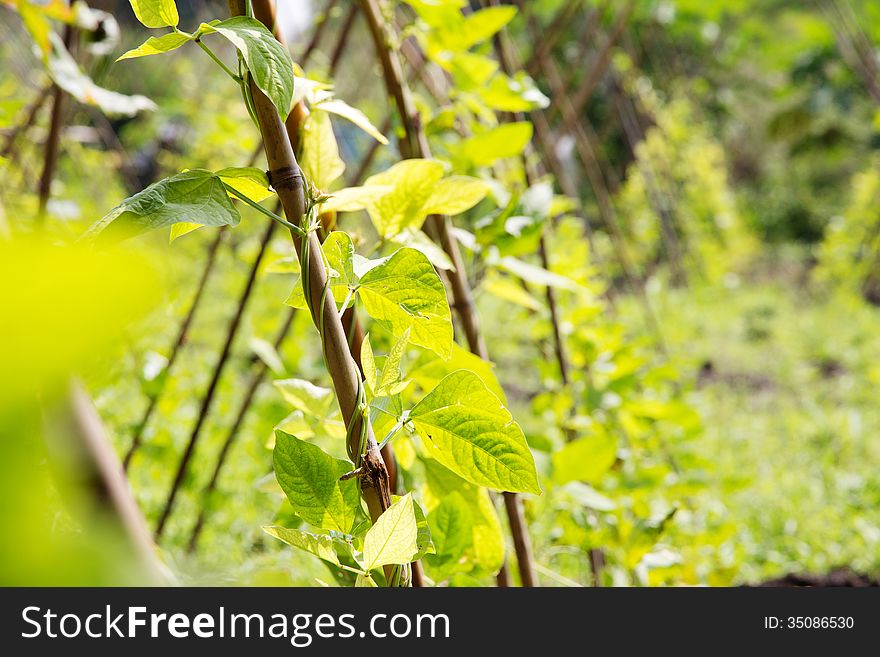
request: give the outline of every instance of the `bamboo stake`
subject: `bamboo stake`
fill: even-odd
[[[49,131],[45,144],[44,165],[38,188],[38,221],[41,223],[45,221],[48,202],[51,194],[51,185],[54,178],[58,158],[60,142],[60,134],[63,126],[66,101],[66,94],[57,84],[52,87],[52,106]],[[75,41],[75,32],[72,25],[68,24],[64,26],[62,41],[65,48],[72,51]]]
[[[264,361],[259,361],[254,368],[237,413],[222,445],[210,479],[201,495],[203,501],[196,521],[191,531],[186,550],[190,553],[194,551],[209,511],[208,502],[212,493],[216,489],[220,474],[225,464],[231,447],[237,436],[258,389],[265,378],[269,368]],[[273,343],[274,348],[278,350],[292,327],[296,314],[296,309],[290,308]]]
[[[8,158],[12,152],[18,137],[26,132],[35,123],[37,116],[52,92],[54,91],[54,84],[48,84],[38,91],[37,95],[25,112],[23,120],[7,134],[2,151],[0,151],[0,157]]]
[[[258,253],[253,262],[244,288],[239,298],[235,312],[228,325],[225,340],[200,407],[198,416],[178,465],[155,530],[155,538],[158,543],[162,535],[173,509],[174,505],[196,447],[202,429],[209,413],[216,394],[218,384],[226,365],[245,310],[252,293],[258,270],[266,251],[269,242],[274,234],[276,223],[271,221],[267,226],[262,236]]]
[[[328,281],[328,274],[324,266],[320,243],[312,230],[305,238],[292,231],[291,236],[297,253],[301,256],[307,250],[309,289],[305,291],[310,302],[312,318],[322,337],[325,362],[333,384],[345,424],[350,430],[349,453],[357,466],[363,466],[365,474],[360,478],[361,493],[368,507],[373,523],[390,504],[390,489],[387,469],[379,450],[369,419],[361,405],[362,384],[357,367],[350,353],[347,340]],[[269,176],[289,220],[298,222],[307,212],[306,197],[302,176],[288,135],[274,105],[249,77],[248,82],[269,166]],[[227,0],[232,16],[246,14],[245,0]],[[362,431],[365,437],[365,453],[360,453]]]
[[[113,525],[141,568],[148,583],[155,585],[169,584],[172,577],[157,557],[156,549],[141,511],[136,502],[99,416],[90,397],[79,381],[72,379],[63,407],[49,414],[50,428],[46,432],[47,453],[50,459],[58,465],[56,471],[66,484],[85,493],[85,501],[89,502],[88,508],[80,509],[86,524],[104,519]]]
[[[208,246],[206,259],[191,303],[184,318],[179,327],[178,332],[170,350],[166,366],[162,375],[166,381],[174,364],[186,341],[188,333],[215,263],[218,250],[226,231],[221,228]],[[142,416],[135,429],[131,444],[122,461],[123,469],[128,472],[132,458],[141,445],[144,432],[154,412],[165,385],[164,381],[161,387],[149,396],[147,405]]]
[[[367,20],[382,67],[387,90],[394,99],[405,130],[404,138],[398,142],[401,154],[405,159],[416,157],[431,158],[431,151],[404,78],[397,54],[389,48],[384,30],[384,22],[375,0],[361,0],[361,8]],[[451,223],[448,217],[432,216],[426,221],[426,231],[432,239],[442,247],[455,268],[448,276],[452,289],[453,304],[464,329],[470,350],[484,360],[489,360],[488,352],[483,338],[459,248],[451,230]],[[514,541],[520,575],[523,586],[534,586],[535,582],[529,538],[520,513],[516,512],[521,502],[516,494],[504,492],[505,503],[512,532],[517,532]],[[508,585],[506,568],[502,568],[497,579],[499,586]]]

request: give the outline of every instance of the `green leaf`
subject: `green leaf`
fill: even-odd
[[[324,534],[317,534],[297,529],[292,529],[276,526],[262,526],[264,532],[292,546],[310,553],[336,566],[340,566],[332,537]]]
[[[317,418],[325,418],[330,411],[333,400],[333,394],[330,389],[317,386],[306,380],[291,378],[292,379],[277,380],[273,382],[286,401],[291,404],[294,408]]]
[[[116,61],[155,55],[172,51],[193,40],[192,36],[184,32],[171,32],[158,37],[149,37],[142,45],[123,54]]]
[[[324,190],[329,189],[333,182],[341,176],[345,169],[345,164],[340,156],[336,139],[328,113],[321,111],[313,111],[303,127],[301,167],[306,177],[319,189]]]
[[[422,253],[413,249],[402,248],[361,276],[359,293],[365,309],[372,318],[388,325],[393,335],[399,339],[409,328],[411,343],[432,350],[442,358],[447,357],[451,351],[453,339],[451,316],[444,286],[430,262]]]
[[[533,80],[520,71],[513,79],[502,73],[495,75],[488,84],[478,89],[477,93],[486,105],[496,110],[506,112],[526,112],[539,108],[546,108],[549,104],[549,99],[538,89]]]
[[[455,269],[451,260],[442,247],[428,237],[423,231],[416,229],[406,229],[393,238],[393,242],[401,246],[413,248],[423,253],[436,268],[448,271],[454,271]]]
[[[307,522],[316,527],[349,533],[354,524],[360,505],[360,497],[356,478],[340,482],[340,477],[354,468],[350,462],[332,457],[317,446],[299,439],[280,430],[275,430],[276,440],[273,456],[274,469],[279,484],[284,491],[294,511]]]
[[[52,47],[50,36],[52,33],[52,26],[40,7],[31,4],[29,0],[17,0],[17,8],[24,26],[45,57],[51,53]]]
[[[371,392],[376,390],[377,384],[377,369],[373,350],[370,341],[370,337],[368,333],[364,338],[361,347],[361,364],[365,380],[368,387]]]
[[[228,167],[215,172],[224,183],[253,201],[260,202],[272,196],[274,192],[270,189],[268,178],[265,172],[255,167]]]
[[[172,225],[171,228],[169,242],[173,242],[184,235],[203,227],[201,224],[182,222]]]
[[[546,307],[539,301],[520,285],[516,283],[509,277],[501,276],[491,271],[481,285],[482,289],[500,299],[522,306],[531,310],[540,312]]]
[[[426,478],[427,490],[434,508],[449,496],[459,494],[469,506],[472,538],[466,551],[466,555],[476,567],[486,572],[494,574],[498,571],[504,562],[505,548],[505,540],[495,507],[486,490],[466,482],[433,459],[423,459]]]
[[[243,16],[237,16],[212,25],[202,24],[198,31],[205,33],[217,32],[233,44],[242,56],[256,84],[276,106],[282,119],[286,119],[291,109],[294,86],[293,65],[288,50],[278,42],[262,23],[254,19]]]
[[[329,99],[316,104],[315,108],[341,116],[356,125],[383,145],[389,144],[387,138],[373,125],[365,114],[360,110],[347,104],[343,101],[338,99]]]
[[[330,198],[321,205],[322,211],[335,211],[339,212],[364,210],[368,205],[375,202],[381,197],[393,191],[394,187],[390,185],[364,185],[364,186],[345,188],[332,192]]]
[[[137,18],[143,25],[149,28],[174,27],[178,25],[179,21],[178,11],[174,0],[130,0],[130,3]]]
[[[377,519],[375,524],[367,531],[363,546],[363,560],[365,571],[369,571],[390,564],[405,564],[411,562],[419,552],[418,540],[418,531],[412,494],[408,494],[394,503]]]
[[[388,396],[399,394],[406,386],[407,382],[402,382],[401,362],[409,342],[410,329],[407,329],[395,343],[385,360],[380,378],[374,394],[377,396]]]
[[[521,429],[509,412],[474,372],[459,370],[446,377],[409,412],[409,419],[422,437],[429,455],[465,479],[476,484],[506,491],[541,494],[533,457]]]
[[[52,50],[48,60],[48,71],[53,81],[62,89],[82,104],[96,107],[109,116],[133,116],[142,111],[154,111],[158,108],[150,99],[140,95],[129,96],[108,90],[99,86],[80,69],[65,47],[61,38],[53,31],[50,35]]]
[[[424,159],[409,159],[401,162],[380,173],[369,177],[365,182],[365,186],[391,186],[394,190],[377,198],[367,204],[367,210],[376,229],[382,237],[390,238],[407,228],[420,228],[427,214],[424,209],[425,203],[430,196],[435,185],[443,177],[443,165],[437,161]]]
[[[282,360],[277,350],[273,344],[260,338],[252,337],[249,343],[250,348],[259,359],[274,373],[279,375],[285,373],[285,368]]]
[[[561,449],[554,453],[552,457],[553,469],[553,480],[559,485],[565,484],[571,481],[581,481],[591,483],[597,483],[616,461],[617,440],[614,435],[602,431],[594,435],[577,439],[567,444]]]
[[[450,357],[446,360],[435,358],[423,364],[415,370],[410,372],[409,376],[425,389],[433,388],[446,376],[458,370],[469,370],[476,373],[493,394],[506,404],[506,396],[494,372],[494,364],[484,360],[454,342]]]
[[[488,40],[514,18],[517,12],[516,7],[508,6],[489,7],[476,11],[465,17],[460,28],[456,30],[454,45],[455,49],[465,50],[477,44],[482,43]]]
[[[367,574],[361,574],[359,573],[356,578],[355,587],[358,588],[362,587],[371,588],[378,588],[378,586],[372,578]]]
[[[438,182],[434,187],[424,206],[424,212],[429,215],[433,214],[456,215],[466,211],[474,206],[484,198],[490,190],[489,186],[481,180],[467,176],[452,176]]]
[[[413,561],[417,560],[427,554],[435,554],[436,550],[431,533],[430,527],[424,511],[418,502],[413,499],[413,505],[417,528],[417,544],[418,550],[416,554],[413,558]]]
[[[521,154],[532,137],[532,124],[528,122],[517,122],[502,125],[473,136],[460,142],[450,149],[453,156],[465,160],[475,166],[490,166],[500,159],[517,156]]]
[[[219,177],[210,171],[196,169],[183,172],[154,184],[124,201],[89,229],[84,237],[94,237],[100,233],[103,239],[122,240],[150,230],[171,226],[178,223],[185,223],[209,226],[236,225],[240,222],[240,215],[231,202]]]
[[[332,281],[334,285],[355,286],[359,280],[354,270],[355,249],[351,237],[343,231],[333,231],[327,237],[322,246],[329,267],[335,272],[337,280]]]
[[[473,540],[471,514],[469,506],[460,493],[454,492],[445,497],[436,508],[429,513],[428,520],[437,555],[458,557],[465,551]]]
[[[598,511],[604,512],[611,511],[617,508],[617,504],[611,499],[599,493],[595,489],[588,485],[578,481],[571,481],[563,487],[561,489],[571,496],[578,505]]]

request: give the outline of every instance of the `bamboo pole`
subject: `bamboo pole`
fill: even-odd
[[[406,134],[398,143],[402,156],[406,159],[418,157],[431,158],[431,152],[401,68],[397,53],[389,47],[384,29],[384,21],[375,0],[360,0],[361,7],[368,23],[382,68],[388,93],[395,101]],[[451,223],[448,217],[434,215],[428,218],[425,227],[430,237],[443,248],[455,268],[448,276],[452,289],[453,304],[465,333],[471,351],[484,360],[489,360],[488,350],[484,341],[460,251],[451,230]],[[520,500],[516,494],[504,491],[505,505],[512,532],[517,534],[514,538],[518,567],[523,586],[534,586],[535,582],[529,538],[519,510]],[[499,586],[506,586],[508,582],[506,568],[502,568],[497,579]]]
[[[296,251],[300,256],[307,250],[309,290],[304,290],[312,308],[311,316],[322,337],[325,362],[334,387],[344,421],[350,432],[349,453],[357,466],[362,466],[364,474],[360,477],[361,491],[373,523],[390,504],[391,493],[387,469],[380,452],[368,417],[361,405],[362,382],[355,363],[349,351],[348,343],[328,281],[328,274],[325,268],[319,241],[313,230],[303,237],[291,230],[291,235]],[[270,180],[280,199],[286,216],[297,224],[307,211],[306,196],[302,175],[289,138],[280,116],[272,103],[249,77],[248,82],[268,162]],[[245,0],[227,0],[232,16],[246,14]],[[365,450],[361,455],[360,438],[362,431],[365,437]]]
[[[252,293],[258,270],[266,251],[269,242],[274,234],[276,223],[271,221],[267,226],[261,238],[259,250],[251,266],[245,286],[238,300],[236,309],[227,328],[226,335],[222,349],[214,368],[209,384],[200,406],[197,418],[175,472],[171,487],[164,503],[154,534],[157,541],[161,538],[181,487],[199,439],[202,429],[211,409],[217,391],[217,387],[229,358],[234,340],[237,335],[244,313]]]

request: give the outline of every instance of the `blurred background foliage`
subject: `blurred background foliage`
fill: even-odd
[[[880,569],[880,417],[875,392],[880,381],[880,185],[879,4],[870,0],[799,2],[783,0],[532,1],[505,28],[535,86],[550,101],[544,115],[556,170],[526,193],[554,199],[538,213],[525,195],[479,206],[458,221],[487,252],[469,250],[469,272],[499,379],[535,453],[546,494],[525,502],[541,582],[548,585],[592,583],[591,550],[604,549],[603,584],[735,584],[844,566],[875,575]],[[41,450],[53,408],[63,404],[71,371],[83,378],[119,455],[125,454],[150,396],[162,392],[127,475],[149,526],[154,526],[263,233],[265,219],[252,211],[225,236],[201,304],[173,370],[165,376],[170,346],[193,297],[214,232],[200,229],[169,244],[168,233],[147,235],[102,259],[65,247],[123,198],[180,169],[246,165],[259,144],[242,103],[221,73],[194,48],[166,57],[112,63],[147,37],[125,2],[92,1],[120,24],[120,40],[109,53],[96,54],[80,43],[78,63],[102,87],[151,99],[159,109],[129,117],[105,116],[97,107],[71,102],[45,220],[52,239],[37,241],[38,189],[49,112],[41,109],[0,160],[0,266],[5,294],[0,333],[4,379],[0,386],[0,485],[6,499],[0,572],[3,583],[127,583],[125,560],[105,559],[115,542],[86,540]],[[269,381],[260,387],[215,492],[201,496],[256,363],[267,358],[275,378],[294,377],[326,384],[319,343],[304,312],[276,354],[268,350],[292,285],[282,260],[292,255],[288,239],[271,240],[195,458],[162,542],[163,560],[183,584],[308,584],[334,581],[321,565],[263,535],[261,524],[298,523],[272,483],[270,435],[291,408]],[[414,86],[423,120],[437,151],[466,173],[481,169],[458,151],[462,115],[483,121],[487,103],[469,70],[442,71],[433,63]],[[50,80],[16,12],[0,5],[0,129],[10,137]],[[333,78],[336,96],[362,109],[378,127],[391,112],[365,23],[357,17]],[[305,69],[309,78],[326,81],[349,2],[280,2],[279,11],[296,62],[323,22],[323,34]],[[558,288],[561,327],[574,371],[570,385],[561,385],[554,366],[548,310],[533,279],[525,288],[495,258],[532,259],[542,225],[551,221],[549,269],[577,284]],[[346,122],[333,122],[342,155],[352,176],[370,141]],[[576,117],[584,131],[566,130],[565,110],[606,49],[609,62]],[[179,0],[182,26],[225,15],[225,2]],[[547,53],[567,85],[566,101],[533,56],[553,29],[559,31]],[[398,8],[403,34],[430,34],[416,1]],[[487,584],[489,575],[438,570],[451,585]],[[195,554],[185,550],[191,525],[204,507],[208,517]],[[522,184],[520,171],[502,164],[493,170],[502,183]],[[453,83],[450,99],[437,103],[429,85]],[[371,170],[394,163],[394,148],[382,147]],[[592,151],[602,187],[584,164],[583,149]],[[597,463],[595,472],[568,468],[568,463]],[[372,346],[385,353],[390,340],[379,335]],[[490,39],[473,52],[494,56]],[[571,18],[553,27],[562,10]]]

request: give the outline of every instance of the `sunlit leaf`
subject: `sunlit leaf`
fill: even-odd
[[[412,561],[419,551],[418,540],[418,531],[412,495],[408,494],[391,505],[377,520],[364,537],[363,552],[364,569],[368,571],[390,564],[406,564]]]
[[[297,529],[292,529],[276,526],[263,526],[263,531],[287,544],[312,554],[336,566],[340,565],[332,537],[324,534],[317,534]]]
[[[339,99],[329,99],[321,102],[315,105],[315,108],[341,116],[356,125],[382,144],[385,145],[388,141],[361,110],[351,106]]]
[[[148,56],[170,52],[193,40],[192,36],[183,32],[172,32],[158,37],[150,37],[139,47],[128,51],[119,57],[117,61]]]
[[[461,370],[448,375],[409,412],[409,419],[423,438],[426,449],[429,455],[465,479],[479,485],[514,492],[541,493],[533,457],[521,429],[501,402],[472,371]]]
[[[107,90],[95,84],[88,76],[84,74],[70,55],[57,35],[53,32],[50,36],[52,43],[52,50],[48,60],[48,71],[54,82],[62,89],[82,104],[97,107],[107,115],[133,116],[142,111],[153,111],[157,109],[155,103],[146,97],[139,95],[130,96]]]
[[[362,276],[359,283],[359,294],[365,310],[374,319],[387,325],[395,337],[400,338],[408,329],[411,343],[430,349],[442,357],[448,356],[452,347],[453,335],[451,317],[445,289],[436,271],[424,255],[413,249],[404,248],[399,250]]]
[[[532,137],[532,124],[528,122],[515,122],[501,125],[461,141],[450,148],[453,155],[470,163],[475,166],[489,166],[501,159],[517,156],[521,154]]]
[[[230,167],[218,170],[216,174],[227,186],[231,187],[251,200],[259,203],[274,194],[270,188],[267,176],[265,172],[254,167]]]
[[[302,153],[301,164],[303,172],[310,181],[319,189],[326,190],[342,175],[345,169],[345,164],[340,156],[336,139],[329,116],[325,111],[313,111],[304,125],[302,139]]]
[[[590,483],[597,483],[616,461],[617,440],[614,435],[607,432],[601,431],[594,435],[576,439],[554,453],[552,457],[553,467],[553,479],[559,485],[565,484],[571,481],[580,481]]]
[[[179,21],[178,11],[174,0],[129,0],[135,14],[139,21],[145,26],[149,28],[174,27],[178,25]]]
[[[438,182],[433,188],[422,210],[427,214],[434,214],[457,215],[471,208],[485,198],[489,191],[489,186],[479,179],[466,176],[452,176]]]

